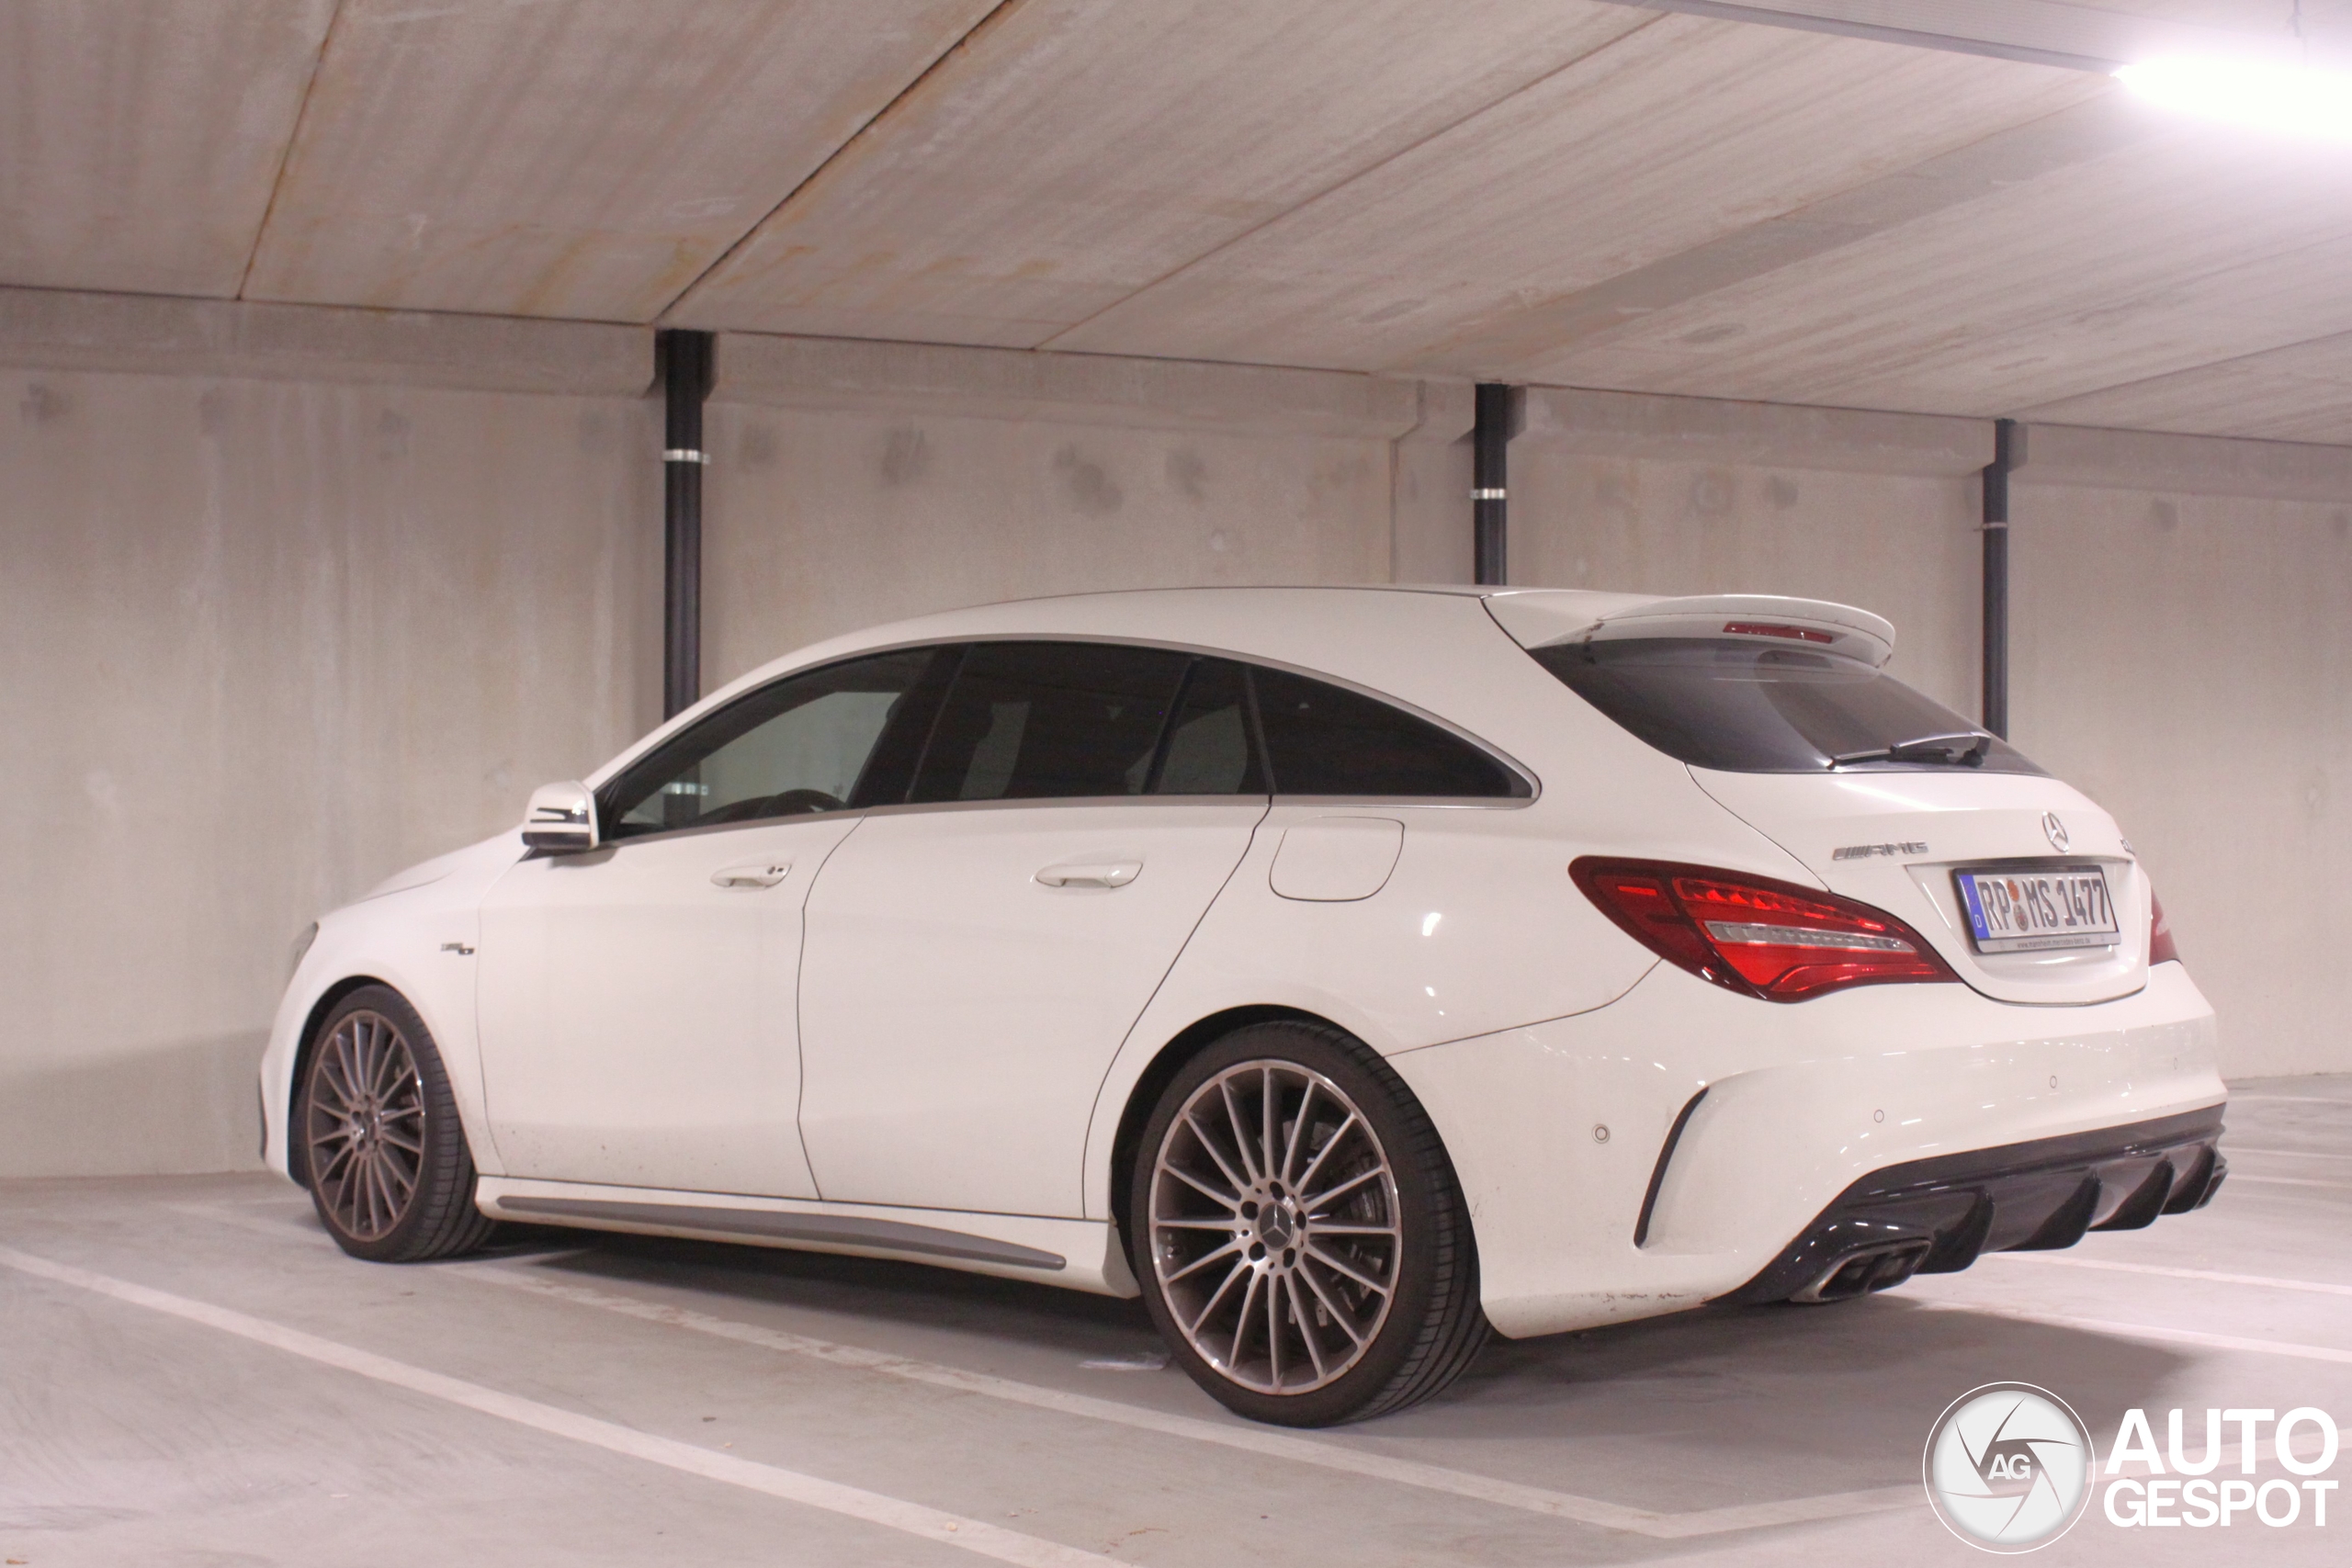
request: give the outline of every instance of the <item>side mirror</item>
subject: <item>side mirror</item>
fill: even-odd
[[[595,849],[599,842],[594,799],[584,784],[575,781],[541,785],[530,797],[523,829],[524,842],[532,849],[558,852],[577,852]]]

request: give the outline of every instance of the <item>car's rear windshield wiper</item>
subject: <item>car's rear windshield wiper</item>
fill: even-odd
[[[1873,761],[1932,761],[1959,766],[1977,766],[1987,754],[1994,737],[1981,730],[1930,735],[1902,741],[1886,747],[1833,756],[1829,761],[1832,767]]]

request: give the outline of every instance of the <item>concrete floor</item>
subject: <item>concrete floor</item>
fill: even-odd
[[[1138,1305],[895,1264],[548,1232],[484,1259],[400,1269],[344,1258],[282,1181],[256,1176],[0,1184],[0,1556],[38,1568],[130,1564],[955,1564],[982,1557],[1022,1563],[1506,1564],[1599,1562],[1975,1562],[1921,1501],[1918,1456],[1931,1421],[1959,1393],[1991,1380],[2040,1382],[2075,1404],[2104,1450],[2125,1407],[2189,1408],[2305,1405],[2352,1417],[2352,1077],[2241,1084],[2230,1109],[2232,1181],[2211,1209],[2052,1255],[2002,1257],[1843,1306],[1699,1312],[1626,1328],[1494,1346],[1449,1396],[1405,1415],[1331,1434],[1280,1434],[1231,1419],[1163,1360]],[[2342,1562],[2352,1500],[2338,1493],[2326,1526],[2124,1531],[2092,1511],[2041,1562]],[[2332,1473],[2352,1478],[2352,1439]]]

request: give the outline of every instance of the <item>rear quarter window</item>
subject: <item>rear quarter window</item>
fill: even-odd
[[[1285,671],[1258,666],[1251,671],[1273,790],[1282,795],[1459,798],[1514,798],[1530,795],[1526,783],[1498,761],[1465,739],[1408,712],[1358,693]]]

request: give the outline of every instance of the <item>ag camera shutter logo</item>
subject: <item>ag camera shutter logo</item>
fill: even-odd
[[[1937,1516],[1961,1539],[1989,1552],[2014,1553],[2034,1550],[2060,1537],[2080,1518],[2091,1498],[2097,1457],[2086,1427],[2063,1399],[2035,1385],[2004,1382],[1973,1388],[1949,1405],[1931,1429],[1923,1461],[1925,1488]]]

